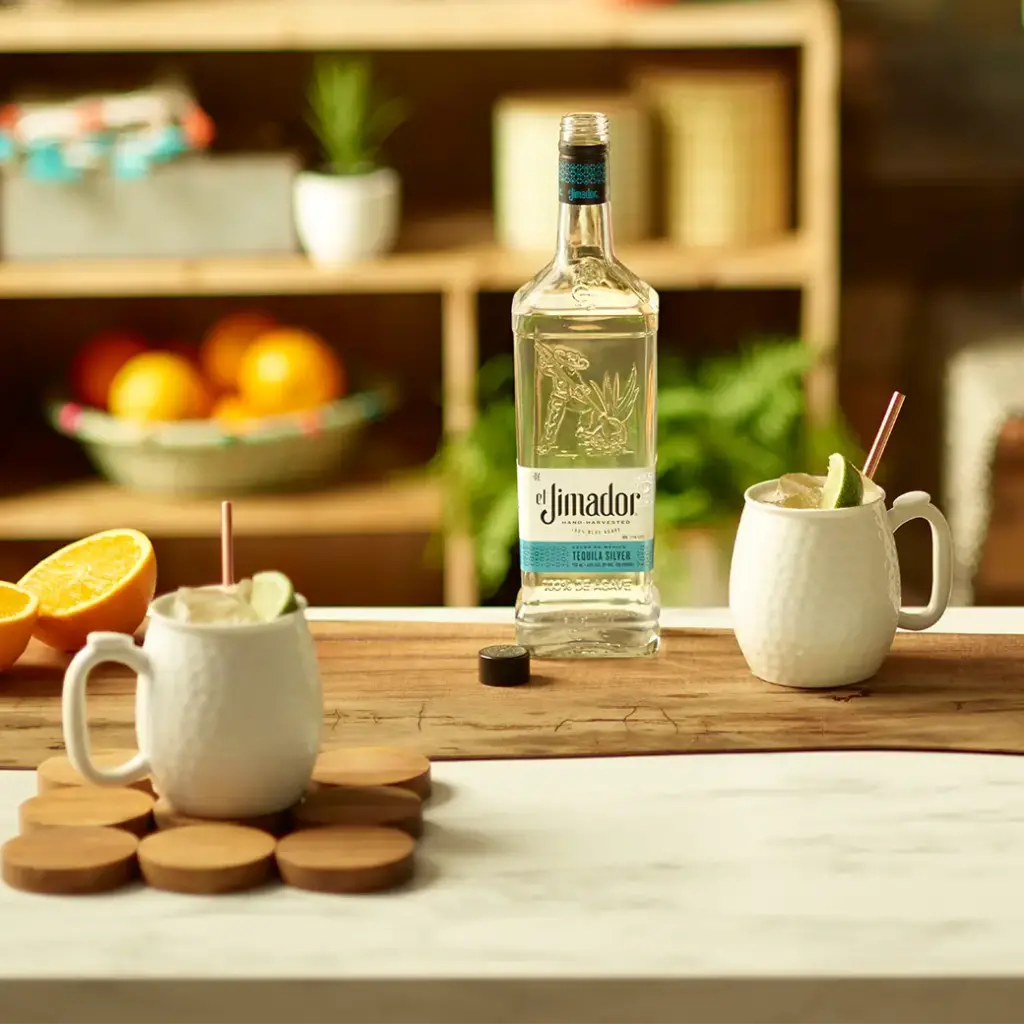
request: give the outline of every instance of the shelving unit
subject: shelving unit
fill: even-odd
[[[351,49],[440,50],[463,49],[581,49],[614,48],[751,47],[803,45],[820,29],[821,5],[815,0],[726,0],[669,8],[638,8],[580,0],[224,0],[134,0],[130,4],[114,0],[81,3],[57,1],[12,8],[0,13],[0,39],[5,52],[70,52],[249,51]]]
[[[295,294],[375,293],[513,290],[536,271],[545,254],[508,253],[496,247],[399,253],[338,271],[314,268],[302,257],[243,259],[120,261],[85,261],[73,263],[0,263],[0,298],[35,298]],[[628,266],[657,288],[799,288],[809,272],[807,245],[799,235],[778,242],[736,250],[687,251],[659,241],[620,247],[618,253]]]
[[[42,488],[0,501],[0,540],[47,539],[66,541],[127,523],[153,536],[171,538],[208,538],[219,514],[219,500],[156,500],[117,488],[102,481],[79,482]],[[235,501],[238,536],[272,537],[292,530],[298,514],[305,536],[431,532],[441,526],[441,493],[433,484],[418,480],[332,489],[313,494],[256,496]]]
[[[642,7],[605,0],[106,0],[52,2],[0,9],[0,54],[224,52],[271,52],[324,50],[449,51],[647,50],[797,48],[801,81],[797,128],[797,232],[774,243],[738,250],[682,250],[659,240],[621,249],[620,255],[629,266],[659,289],[794,289],[802,295],[801,331],[820,357],[807,385],[812,414],[826,415],[836,403],[834,360],[838,313],[837,188],[838,112],[838,24],[831,0],[682,0],[674,6]],[[26,299],[430,293],[441,297],[443,428],[450,433],[465,430],[475,419],[479,293],[512,291],[537,270],[546,256],[504,252],[491,242],[489,214],[470,210],[455,216],[407,223],[399,250],[386,258],[335,271],[316,269],[300,258],[0,264],[0,299]],[[237,521],[255,534],[272,535],[300,518],[305,531],[315,533],[432,531],[441,522],[441,497],[431,485],[417,483],[341,490],[320,495],[251,499]],[[114,517],[165,537],[207,536],[210,511],[205,503],[158,503],[90,482],[0,500],[0,539],[34,538],[44,512],[61,536],[79,535]],[[467,536],[448,536],[445,548],[445,601],[453,606],[477,603],[472,546]]]

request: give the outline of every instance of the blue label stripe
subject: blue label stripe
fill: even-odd
[[[559,182],[562,184],[582,186],[601,185],[606,184],[606,166],[605,162],[595,163],[575,162],[571,160],[562,159],[559,164]]]
[[[654,540],[644,541],[576,542],[520,541],[520,563],[522,572],[551,573],[594,572],[653,572]]]

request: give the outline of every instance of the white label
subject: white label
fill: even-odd
[[[547,469],[518,466],[519,523],[521,568],[528,572],[650,572],[653,566],[655,467],[603,469],[590,468]]]

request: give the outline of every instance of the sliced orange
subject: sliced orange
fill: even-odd
[[[48,646],[64,651],[78,650],[92,631],[111,631],[133,634],[143,622],[156,588],[157,565],[151,542],[142,532],[130,529],[114,529],[95,534],[65,546],[36,565],[19,581],[19,585],[39,597],[39,611],[33,635]]]
[[[7,670],[16,662],[26,648],[36,625],[40,602],[36,595],[25,589],[12,583],[0,582],[0,672]]]

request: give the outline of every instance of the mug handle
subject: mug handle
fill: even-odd
[[[141,751],[122,765],[109,770],[100,769],[91,759],[86,703],[87,682],[91,671],[102,663],[111,662],[123,665],[136,672],[139,678],[138,685],[151,686],[154,673],[151,659],[125,633],[95,632],[88,635],[85,646],[72,658],[64,677],[62,699],[63,737],[69,760],[76,771],[89,782],[101,786],[117,786],[128,785],[147,776],[151,770],[147,756]]]
[[[922,630],[933,626],[940,618],[948,606],[952,582],[952,542],[950,528],[942,512],[932,503],[928,494],[922,491],[912,491],[897,497],[888,513],[889,525],[893,533],[901,526],[914,519],[923,518],[929,523],[931,534],[932,558],[932,587],[927,607],[917,612],[900,608],[897,627],[912,630]]]

